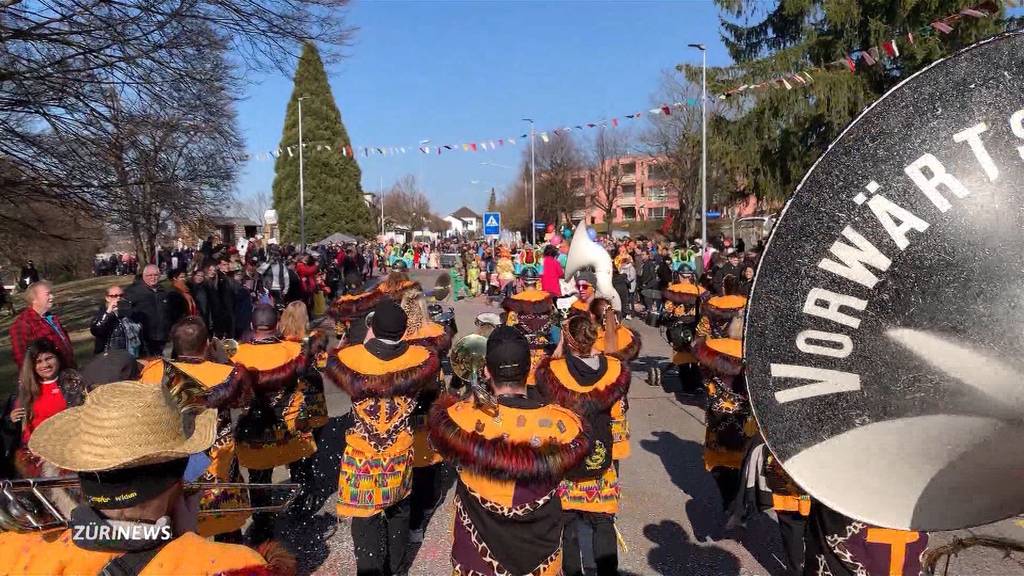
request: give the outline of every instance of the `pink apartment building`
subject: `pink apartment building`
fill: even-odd
[[[619,192],[612,207],[610,216],[595,204],[594,197],[603,198],[604,193],[589,172],[584,172],[572,178],[571,185],[576,195],[584,198],[584,207],[571,215],[574,223],[584,219],[589,224],[603,223],[609,219],[615,224],[640,220],[663,220],[678,208],[678,196],[668,188],[668,176],[660,165],[665,161],[661,158],[638,155],[631,155],[608,161],[611,163],[618,163],[623,174],[619,188]]]

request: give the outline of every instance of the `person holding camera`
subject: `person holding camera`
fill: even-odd
[[[125,298],[124,289],[116,285],[108,288],[105,293],[104,301],[99,307],[90,326],[90,332],[95,337],[94,350],[94,355],[98,355],[111,350],[126,350],[134,357],[138,356],[141,340],[141,326],[130,319],[131,305]]]

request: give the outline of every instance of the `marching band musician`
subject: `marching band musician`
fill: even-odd
[[[410,513],[409,495],[412,481],[413,438],[409,422],[420,390],[438,379],[440,362],[436,354],[427,348],[402,341],[408,322],[405,312],[392,300],[384,299],[374,309],[366,343],[342,348],[328,360],[327,369],[330,379],[351,396],[354,422],[346,434],[346,446],[341,460],[337,509],[338,515],[352,517],[351,526],[358,575],[396,574],[402,564],[408,542]]]
[[[299,430],[297,422],[304,396],[298,389],[300,376],[305,372],[308,361],[300,343],[281,339],[278,334],[278,322],[276,310],[270,304],[260,304],[254,308],[252,317],[253,335],[251,342],[240,344],[231,360],[256,374],[255,385],[255,396],[249,408],[237,422],[235,437],[239,464],[247,469],[250,483],[271,483],[274,467],[287,465],[294,481],[305,484],[297,462],[316,453],[317,446],[310,431]],[[269,539],[273,532],[273,519],[270,513],[256,513],[249,531],[249,542],[256,544]],[[259,507],[270,503],[260,500],[269,497],[269,493],[261,491],[253,494],[253,506]]]
[[[428,441],[427,416],[432,405],[439,396],[443,382],[443,373],[439,372],[437,380],[423,389],[418,396],[416,406],[410,419],[413,432],[414,446],[410,523],[410,541],[421,542],[425,525],[430,516],[443,497],[443,477],[441,473],[442,460]],[[402,339],[409,344],[423,346],[431,350],[443,361],[451,349],[452,335],[445,326],[431,321],[426,310],[426,299],[421,291],[414,289],[404,292],[400,306],[407,316],[408,325]]]
[[[695,354],[701,364],[708,400],[706,412],[706,428],[704,454],[705,468],[713,475],[721,495],[724,509],[728,509],[740,488],[740,469],[745,448],[749,440],[757,434],[757,427],[752,415],[747,394],[742,354],[741,323],[738,319],[730,329],[730,337],[699,339],[695,347]]]
[[[535,368],[546,355],[546,349],[550,337],[549,332],[552,315],[555,311],[554,301],[551,294],[537,287],[538,280],[530,268],[521,275],[527,283],[526,289],[502,300],[502,307],[505,312],[505,324],[517,328],[527,335],[531,351],[531,369],[526,383],[531,389],[535,382]]]
[[[177,323],[171,331],[173,361],[168,364],[163,359],[152,362],[143,369],[141,380],[146,383],[158,385],[165,381],[165,373],[172,375],[169,384],[171,390],[188,389],[178,384],[194,382],[202,388],[197,397],[204,407],[217,409],[217,438],[206,454],[210,463],[196,481],[204,483],[225,482],[234,483],[242,481],[235,445],[230,409],[247,407],[253,395],[254,375],[244,367],[210,360],[211,350],[208,331],[204,322],[199,317],[186,317]],[[216,536],[224,540],[240,541],[242,527],[249,517],[249,513],[209,514],[200,519],[197,530],[203,537]],[[250,506],[246,493],[214,489],[203,491],[201,502],[205,509],[228,508],[244,508]],[[179,394],[178,402],[191,403],[193,399]]]
[[[694,394],[699,390],[701,383],[699,365],[692,351],[691,342],[687,341],[694,335],[700,311],[701,301],[706,299],[708,292],[696,283],[692,270],[685,264],[681,266],[680,282],[669,285],[663,292],[668,329],[667,335],[674,351],[670,362],[678,368],[683,393]]]
[[[535,576],[554,576],[562,574],[562,505],[557,495],[558,485],[569,470],[574,469],[588,452],[589,442],[582,421],[568,409],[527,396],[526,380],[531,370],[531,352],[529,343],[521,332],[510,326],[496,328],[487,340],[485,364],[497,405],[487,407],[474,398],[460,401],[453,395],[445,395],[435,403],[430,416],[430,438],[440,453],[457,468],[459,474],[454,501],[455,516],[451,557],[454,574],[480,576],[515,574]]]
[[[293,559],[270,566],[259,552],[244,546],[212,542],[195,533],[196,513],[193,500],[184,496],[182,478],[190,455],[210,449],[218,435],[218,411],[210,408],[183,416],[177,401],[164,388],[130,380],[103,385],[89,394],[82,406],[69,408],[42,423],[29,442],[32,451],[57,467],[77,473],[85,502],[71,512],[69,528],[40,532],[0,532],[0,574],[135,574],[146,576],[168,574],[260,576],[294,574]]]
[[[595,354],[607,354],[627,364],[639,356],[641,341],[639,334],[621,324],[610,302],[604,298],[596,298],[591,305],[591,317],[597,330],[597,335],[593,350]],[[619,462],[629,457],[631,452],[629,423],[626,414],[628,410],[628,397],[624,395],[612,406],[611,417],[613,448],[612,457],[618,473]],[[611,354],[605,350],[614,350]]]
[[[569,314],[578,313],[582,313],[586,314],[590,312],[590,306],[595,296],[596,292],[594,287],[598,281],[596,275],[592,272],[585,270],[576,274],[575,282],[577,293],[577,298],[570,307]]]
[[[329,416],[324,389],[322,370],[325,366],[327,357],[326,350],[327,341],[323,332],[319,330],[309,331],[307,306],[302,302],[296,301],[289,304],[282,313],[278,325],[281,339],[303,345],[308,355],[307,363],[300,376],[296,392],[302,396],[295,424],[299,431],[312,433],[315,443],[320,447],[322,434],[329,420]],[[288,467],[293,479],[302,485],[302,491],[289,508],[299,514],[312,515],[317,502],[309,501],[314,492],[317,460],[316,454],[311,454]]]
[[[558,493],[568,520],[563,535],[563,546],[565,554],[565,572],[567,576],[580,576],[585,573],[581,549],[590,548],[579,542],[579,526],[584,523],[592,529],[586,533],[592,534],[596,573],[601,576],[618,574],[617,542],[614,520],[619,507],[620,487],[616,468],[613,464],[613,436],[612,427],[613,411],[628,392],[631,376],[626,363],[610,355],[593,353],[597,337],[597,328],[589,314],[576,314],[569,317],[563,330],[564,356],[544,360],[537,369],[537,385],[544,398],[574,411],[589,425],[592,442],[591,448],[579,466],[571,470],[561,484]]]

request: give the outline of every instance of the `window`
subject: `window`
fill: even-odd
[[[621,190],[621,197],[626,198],[634,198],[636,191],[636,185],[622,185]]]
[[[647,189],[647,198],[651,201],[664,201],[668,199],[668,194],[666,188],[662,186],[653,186]]]
[[[580,177],[576,177],[571,179],[570,185],[572,189],[576,190],[581,189],[585,187],[585,178]]]
[[[635,175],[636,171],[636,162],[631,162],[629,163],[620,165],[620,169],[623,175]]]
[[[664,219],[666,212],[666,207],[652,207],[647,209],[648,219]]]
[[[660,164],[649,165],[648,172],[648,180],[668,180],[668,171],[667,166]]]
[[[636,220],[636,207],[626,207],[621,209],[622,215],[622,219],[626,221],[631,221]]]

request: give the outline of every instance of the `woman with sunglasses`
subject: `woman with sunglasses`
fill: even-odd
[[[125,293],[123,288],[115,285],[107,288],[104,297],[104,301],[99,307],[90,326],[90,332],[95,337],[94,354],[98,355],[111,350],[126,350],[133,356],[137,356],[141,342],[140,338],[141,328],[138,324],[129,319],[131,308],[130,302],[125,299]]]

